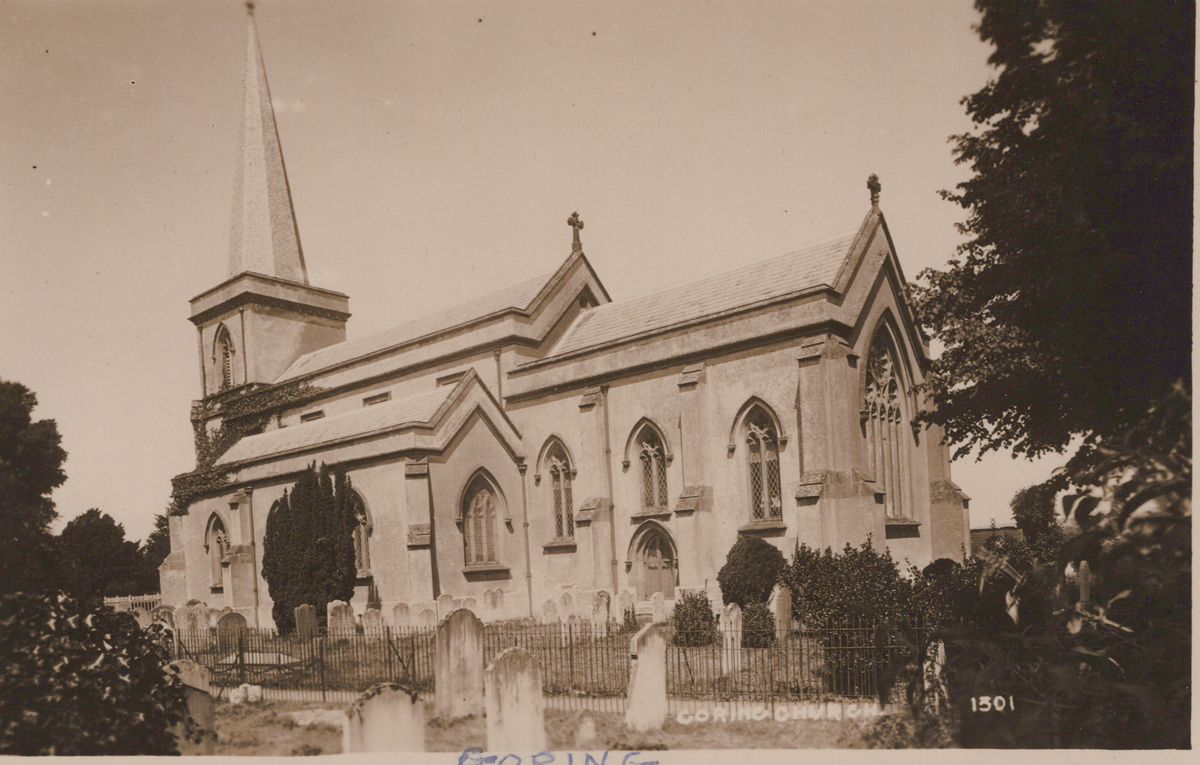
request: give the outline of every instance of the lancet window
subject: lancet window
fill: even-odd
[[[556,444],[549,453],[547,460],[548,464],[555,522],[555,538],[566,539],[574,538],[574,525],[572,483],[573,473],[568,456],[563,448]]]
[[[223,523],[220,518],[215,515],[210,521],[205,546],[209,561],[210,585],[213,589],[223,587],[223,563],[229,548],[228,534]]]
[[[463,526],[465,561],[468,566],[499,562],[497,525],[498,505],[498,498],[491,484],[482,476],[477,476],[472,482],[464,497],[463,518]]]
[[[667,459],[665,447],[660,436],[651,426],[645,424],[639,434],[637,441],[639,456],[641,464],[642,502],[644,509],[658,511],[667,509],[669,502],[667,488]]]
[[[782,518],[782,497],[780,472],[778,431],[772,418],[761,406],[754,406],[744,418],[744,426],[749,477],[750,503],[753,521]]]
[[[886,518],[906,518],[909,513],[904,490],[907,459],[907,443],[904,436],[903,395],[894,360],[882,330],[876,336],[870,348],[866,370],[864,397],[864,407],[861,413],[866,437],[868,470],[872,473],[877,486],[884,494],[885,514]]]
[[[218,371],[221,391],[233,387],[233,363],[234,349],[231,337],[227,329],[222,326],[218,331],[215,343],[215,355],[219,364]]]

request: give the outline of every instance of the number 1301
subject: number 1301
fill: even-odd
[[[1012,696],[1006,696],[997,695],[995,696],[980,696],[971,698],[972,712],[988,712],[992,711],[1001,712],[1015,710],[1015,704]]]

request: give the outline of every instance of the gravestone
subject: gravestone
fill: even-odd
[[[316,607],[310,604],[304,604],[294,609],[295,620],[297,635],[301,640],[310,640],[316,637],[319,633],[319,625],[316,613]]]
[[[497,612],[502,610],[503,606],[503,590],[498,589],[487,590],[484,596],[487,607]]]
[[[540,752],[546,748],[544,715],[545,703],[542,691],[541,668],[531,652],[521,647],[513,647],[497,655],[485,671],[484,684],[486,702],[487,750],[491,752]]]
[[[792,618],[792,607],[791,592],[788,587],[776,586],[768,604],[775,620],[777,640],[782,643],[791,632]]]
[[[643,627],[631,640],[630,652],[637,657],[632,664],[625,721],[628,726],[639,732],[661,728],[668,714],[666,679],[666,638],[661,626],[652,624]]]
[[[169,667],[179,678],[183,686],[189,714],[199,729],[201,739],[199,743],[187,740],[183,723],[176,724],[173,729],[180,755],[213,755],[217,736],[215,730],[215,702],[211,694],[211,689],[209,672],[204,666],[189,660],[181,660],[172,663]]]
[[[665,621],[666,617],[666,609],[664,596],[662,592],[656,592],[651,595],[652,619],[652,623],[661,623]]]
[[[181,631],[194,635],[207,632],[209,627],[208,616],[209,609],[202,601],[180,607],[176,610],[175,621]]]
[[[130,611],[136,620],[139,626],[144,629],[149,626],[153,621],[151,614],[148,610],[140,607],[135,607]]]
[[[345,637],[356,633],[356,626],[354,613],[352,607],[344,601],[335,600],[328,603],[327,610],[327,633],[331,636]]]
[[[580,640],[582,636],[581,623],[579,617],[572,613],[566,620],[565,626],[566,626],[571,640],[576,641]]]
[[[424,705],[415,692],[395,683],[382,683],[369,688],[346,710],[343,725],[342,754],[373,752],[425,752],[425,724]]]
[[[559,607],[560,618],[565,619],[569,617],[574,611],[574,601],[572,597],[569,593],[563,593],[560,599],[560,609]]]
[[[719,627],[723,640],[723,648],[721,654],[721,670],[723,675],[737,674],[741,669],[742,619],[741,608],[735,603],[727,604],[720,622]]]
[[[453,612],[438,626],[436,636],[435,667],[435,710],[438,718],[448,719],[481,714],[483,710],[482,698],[483,686],[483,626],[481,621],[469,610],[461,609]]]
[[[628,591],[621,591],[617,597],[617,613],[613,614],[613,618],[619,623],[623,623],[626,617],[626,613],[634,606],[634,595]]]
[[[600,590],[593,595],[592,604],[592,622],[606,622],[612,620],[611,607],[611,596],[606,590]]]
[[[581,714],[574,740],[574,745],[576,749],[583,750],[592,748],[596,741],[597,735],[595,718],[589,710],[584,710]]]
[[[454,599],[452,595],[445,593],[436,600],[437,612],[440,619],[444,621],[453,610],[455,610],[454,603]]]
[[[151,614],[154,622],[166,625],[168,629],[175,630],[175,618],[174,609],[169,606],[160,606],[152,610]]]
[[[364,634],[377,638],[381,638],[385,633],[383,618],[379,609],[373,608],[367,608],[363,614],[362,619],[362,623]]]
[[[467,598],[462,601],[462,605],[459,607],[469,610],[478,615],[479,609],[476,599],[472,598]]]
[[[233,612],[229,612],[222,616],[217,624],[218,647],[221,652],[225,653],[239,650],[239,646],[244,647],[244,638],[247,632],[247,623],[245,618],[241,615]]]
[[[404,603],[398,603],[393,610],[393,625],[398,628],[405,629],[411,627],[411,616],[408,604]]]
[[[543,615],[542,624],[553,624],[558,622],[558,613],[557,606],[554,600],[548,598],[543,605]]]
[[[427,628],[435,626],[437,623],[436,614],[434,610],[429,608],[425,608],[419,612],[417,622],[417,627]]]

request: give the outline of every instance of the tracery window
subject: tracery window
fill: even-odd
[[[210,522],[205,544],[205,548],[209,558],[210,587],[219,588],[223,586],[223,562],[229,548],[228,534],[223,523],[220,518],[214,515]]]
[[[861,414],[866,436],[868,468],[880,490],[884,493],[885,518],[905,518],[908,514],[904,492],[904,466],[906,462],[906,444],[904,438],[902,396],[893,358],[882,330],[877,333],[871,345],[867,360],[863,410]]]
[[[555,522],[555,538],[568,539],[574,537],[574,523],[572,485],[573,472],[566,451],[559,445],[555,445],[548,455],[549,472]]]
[[[351,508],[357,521],[353,531],[353,540],[356,569],[360,577],[370,575],[369,539],[372,528],[363,500],[356,492],[352,492],[350,499]]]
[[[782,518],[782,497],[780,472],[778,431],[771,416],[760,406],[754,406],[743,419],[744,426],[749,477],[750,503],[753,521]]]
[[[497,522],[498,498],[490,483],[482,476],[476,476],[465,495],[462,519],[464,540],[465,559],[466,565],[475,565],[499,562]]]
[[[667,457],[665,447],[660,437],[653,427],[644,425],[637,439],[639,456],[642,467],[642,503],[644,509],[655,511],[665,510],[669,504],[667,488]]]

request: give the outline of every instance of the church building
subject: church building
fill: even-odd
[[[197,329],[202,397],[192,405],[199,474],[220,478],[177,493],[170,521],[171,553],[160,569],[164,605],[199,602],[242,615],[251,626],[272,627],[271,600],[262,572],[263,535],[274,504],[314,462],[349,475],[358,512],[356,612],[372,606],[393,624],[427,623],[464,604],[485,620],[589,614],[602,603],[615,619],[626,605],[645,611],[658,593],[668,606],[681,591],[704,590],[720,605],[716,577],[730,548],[742,536],[762,537],[790,557],[797,543],[837,549],[871,538],[903,564],[959,557],[971,541],[966,497],[951,480],[949,456],[938,429],[913,426],[930,351],[905,296],[905,279],[879,204],[880,183],[872,175],[868,210],[856,229],[722,273],[638,297],[610,296],[581,243],[582,220],[571,214],[572,247],[556,270],[372,334],[347,339],[348,296],[309,283],[256,34],[251,17],[227,279],[191,300],[191,320]]]

